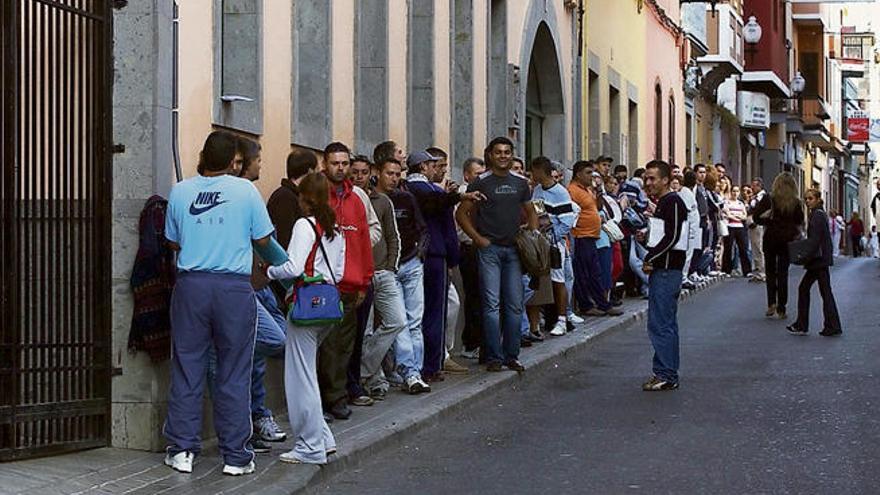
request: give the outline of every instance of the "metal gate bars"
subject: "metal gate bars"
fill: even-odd
[[[110,0],[10,0],[2,2],[2,143],[2,193],[0,250],[2,267],[2,298],[0,302],[0,461],[108,445],[110,430],[110,276],[111,266],[110,209],[111,187],[110,148],[112,68],[112,14]]]

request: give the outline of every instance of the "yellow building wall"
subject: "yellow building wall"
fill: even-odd
[[[582,104],[581,121],[583,133],[580,137],[584,158],[588,158],[590,127],[598,125],[601,133],[610,131],[609,89],[608,70],[609,66],[621,75],[621,132],[628,135],[628,106],[627,81],[638,88],[638,109],[639,157],[630,157],[630,170],[642,165],[648,157],[644,152],[647,139],[645,118],[652,102],[646,89],[646,62],[645,7],[638,11],[639,0],[626,0],[604,1],[595,0],[586,2],[582,72]],[[589,72],[588,61],[590,52],[599,57],[600,65],[598,83],[600,90],[600,122],[589,122]]]

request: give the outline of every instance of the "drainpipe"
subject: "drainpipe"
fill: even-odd
[[[177,182],[180,182],[183,178],[180,158],[179,145],[179,39],[179,11],[178,0],[173,0],[173,15],[172,19],[173,37],[172,80],[172,152]]]

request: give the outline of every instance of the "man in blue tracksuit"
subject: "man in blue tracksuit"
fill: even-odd
[[[436,184],[439,172],[436,166],[437,158],[424,151],[411,154],[407,160],[408,171],[407,186],[409,192],[415,197],[426,224],[428,233],[428,244],[424,264],[424,312],[422,329],[424,338],[424,358],[422,370],[423,379],[429,383],[441,380],[445,349],[446,306],[448,295],[448,269],[457,266],[460,257],[457,231],[453,214],[455,205],[459,202],[462,195],[457,192],[448,192]]]
[[[250,404],[251,377],[256,325],[256,300],[250,281],[253,250],[252,241],[266,246],[274,229],[260,194],[250,181],[229,175],[242,157],[237,151],[237,138],[228,132],[217,131],[208,136],[201,154],[200,175],[175,184],[170,195],[166,217],[165,235],[172,248],[179,251],[177,260],[178,276],[171,303],[172,346],[171,383],[168,399],[168,412],[163,431],[169,443],[165,464],[180,472],[191,473],[194,456],[201,450],[202,406],[209,347],[216,347],[217,359],[214,405],[214,422],[224,463],[223,473],[231,476],[254,473],[253,452],[246,446],[252,432]]]

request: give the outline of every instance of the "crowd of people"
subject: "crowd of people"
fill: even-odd
[[[189,472],[200,449],[202,395],[209,388],[225,475],[249,474],[254,471],[254,456],[288,437],[265,404],[266,359],[284,358],[284,387],[294,447],[279,458],[286,463],[324,464],[338,446],[327,423],[350,418],[353,407],[367,407],[384,400],[393,388],[415,395],[427,393],[448,374],[470,373],[466,361],[477,361],[489,372],[524,371],[520,350],[573,331],[588,318],[620,316],[624,296],[648,298],[648,332],[655,350],[652,375],[641,387],[647,392],[678,388],[678,349],[677,302],[680,291],[723,274],[767,282],[768,316],[785,318],[787,301],[788,243],[797,237],[805,218],[792,175],[780,173],[768,194],[760,177],[743,186],[733,185],[722,164],[683,168],[657,160],[633,171],[605,156],[576,162],[570,169],[544,156],[524,163],[505,136],[489,141],[482,157],[470,157],[462,163],[463,184],[450,179],[448,153],[437,147],[406,152],[393,140],[378,144],[370,156],[354,155],[344,143],[327,144],[320,161],[310,150],[294,150],[287,158],[285,177],[265,205],[253,184],[261,174],[260,147],[256,142],[217,130],[204,142],[197,175],[174,186],[168,202],[165,236],[177,256],[178,275],[171,306],[173,352],[168,414],[163,431],[169,442],[165,463],[179,472]],[[524,262],[520,244],[526,232],[547,242],[546,270],[536,271]],[[800,311],[814,282],[818,282],[824,298],[830,281],[824,250],[802,283]],[[327,310],[326,318],[306,321],[292,317],[294,304]],[[831,244],[835,216],[819,231],[810,214],[809,237]],[[295,299],[304,286],[322,284],[329,290],[304,302]],[[801,310],[789,332],[806,332],[808,316]],[[287,255],[277,263],[264,256],[275,245]],[[841,331],[835,315],[826,314],[826,331]]]

